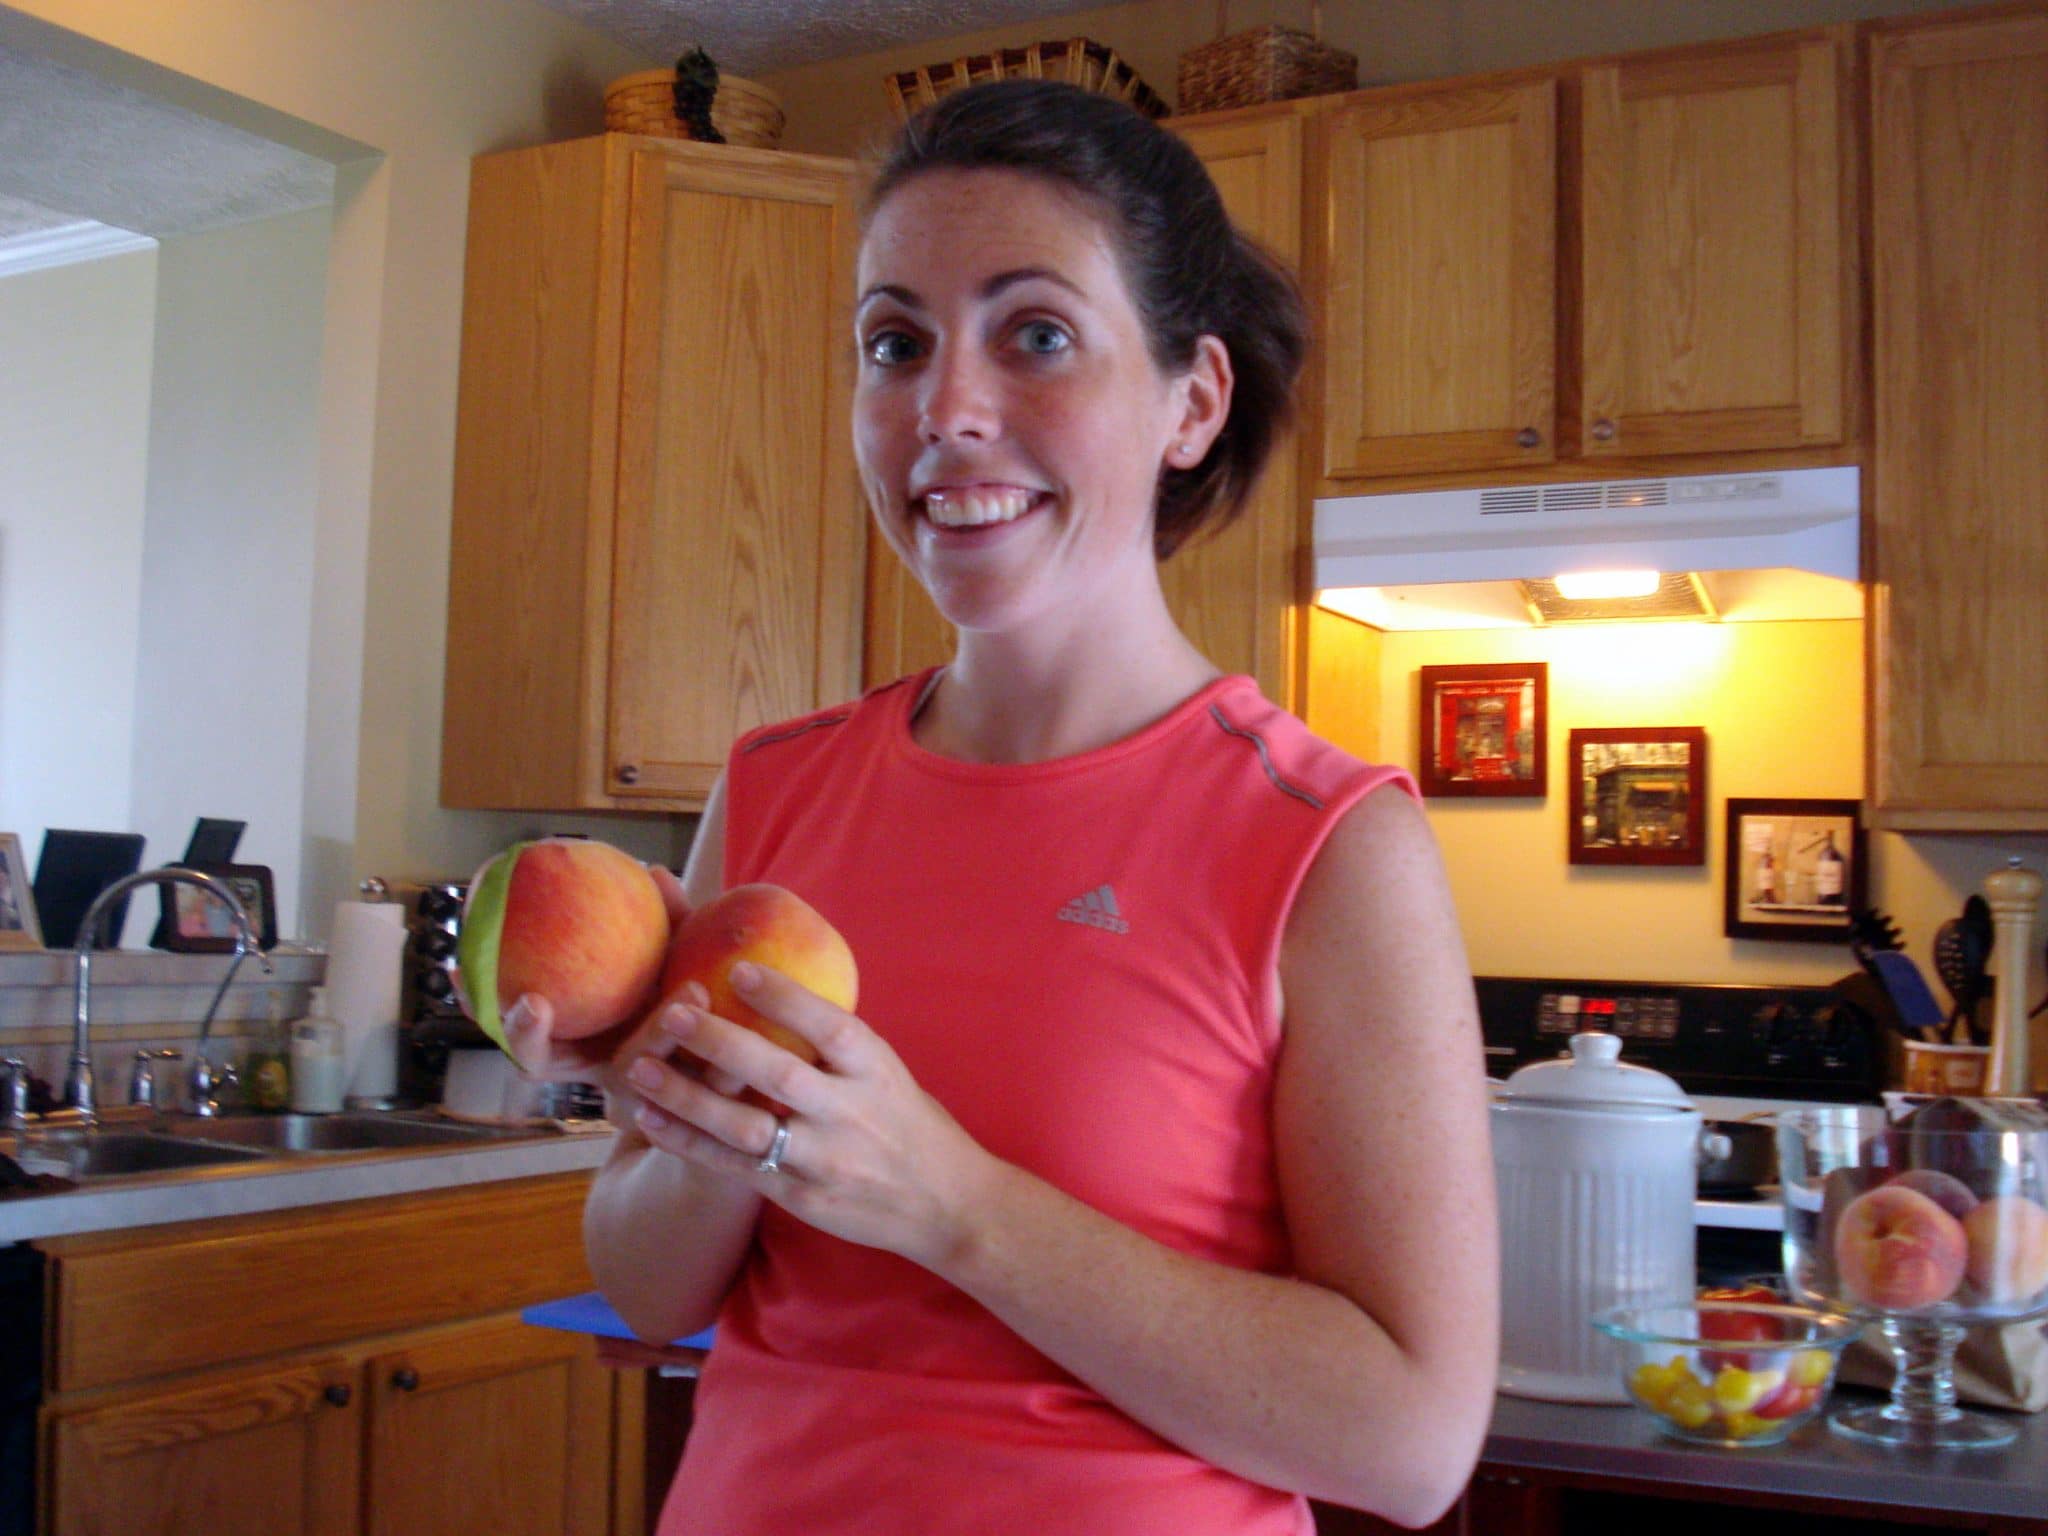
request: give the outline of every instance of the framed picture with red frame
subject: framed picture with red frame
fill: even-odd
[[[1703,865],[1706,861],[1707,742],[1705,728],[1693,727],[1574,728],[1569,734],[1567,768],[1571,799],[1567,814],[1570,863],[1592,865]]]
[[[1417,785],[1425,796],[1516,797],[1542,798],[1546,795],[1547,663],[1536,662],[1421,666]]]

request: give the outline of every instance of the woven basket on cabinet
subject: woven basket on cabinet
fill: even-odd
[[[657,69],[626,75],[608,84],[605,94],[607,131],[690,139],[695,135],[675,116],[673,94],[676,77],[674,69]],[[712,124],[729,144],[772,149],[780,140],[786,118],[778,96],[755,82],[722,72],[711,110]]]
[[[1179,60],[1178,111],[1188,114],[1352,90],[1357,86],[1357,57],[1324,44],[1316,35],[1294,28],[1272,25],[1225,37],[1185,52]]]
[[[986,81],[1007,78],[1055,79],[1124,101],[1149,118],[1165,117],[1169,108],[1112,49],[1088,38],[1076,38],[1012,47],[890,74],[885,83],[897,117],[902,120],[954,90]]]

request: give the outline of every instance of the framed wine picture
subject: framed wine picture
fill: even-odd
[[[1724,891],[1724,932],[1730,937],[1829,943],[1847,942],[1851,913],[1866,905],[1867,871],[1866,837],[1860,824],[1860,800],[1846,799],[1731,798],[1727,801]]]

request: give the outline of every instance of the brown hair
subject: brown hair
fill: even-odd
[[[929,170],[1013,169],[1046,177],[1095,204],[1115,236],[1123,270],[1157,367],[1175,373],[1192,365],[1200,336],[1216,335],[1230,355],[1235,382],[1228,419],[1203,460],[1189,469],[1162,469],[1155,502],[1154,552],[1163,561],[1199,530],[1223,527],[1240,513],[1293,409],[1293,391],[1306,347],[1306,314],[1297,286],[1286,269],[1233,226],[1205,166],[1183,140],[1112,99],[1059,82],[1016,79],[983,83],[951,93],[912,117],[883,155],[866,202],[869,216],[904,181]]]

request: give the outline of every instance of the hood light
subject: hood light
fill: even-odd
[[[1555,588],[1561,596],[1572,601],[1641,598],[1658,592],[1661,574],[1654,570],[1613,570],[1564,573],[1555,577]]]

